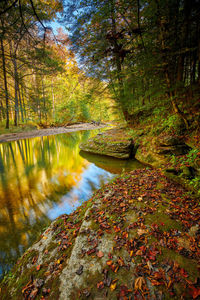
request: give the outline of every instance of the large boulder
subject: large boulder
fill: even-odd
[[[30,248],[17,263],[12,273],[7,276],[0,285],[0,299],[4,300],[39,299],[60,300],[89,299],[93,300],[102,299],[197,299],[199,294],[198,267],[200,252],[198,242],[200,233],[198,224],[200,212],[196,200],[191,198],[182,187],[171,182],[158,171],[144,169],[135,171],[117,178],[102,189],[96,192],[93,198],[69,216],[65,215],[58,218],[42,235],[39,241]]]
[[[125,130],[117,129],[113,129],[107,131],[103,133],[99,133],[98,135],[93,138],[89,139],[86,143],[84,143],[79,146],[81,150],[92,153],[109,156],[122,159],[128,159],[134,157],[136,150],[134,147],[133,139],[129,136],[127,135]]]

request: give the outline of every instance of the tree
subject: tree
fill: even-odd
[[[177,0],[159,1],[155,0],[151,1],[134,0],[82,1],[68,1],[65,8],[65,12],[66,18],[62,18],[66,25],[69,20],[68,28],[71,32],[70,38],[71,38],[73,45],[72,49],[79,55],[81,61],[87,69],[88,74],[95,76],[107,81],[112,89],[114,98],[121,107],[126,120],[130,119],[131,115],[138,105],[144,105],[148,103],[156,104],[163,95],[167,94],[170,102],[172,103],[173,111],[179,115],[184,119],[186,126],[187,121],[179,106],[180,87],[185,89],[199,80],[199,56],[197,55],[199,47],[199,6],[197,0],[187,0],[181,1]]]

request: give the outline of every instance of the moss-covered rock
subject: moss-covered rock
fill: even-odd
[[[89,139],[86,143],[80,145],[80,149],[87,152],[99,154],[113,157],[123,159],[128,159],[134,157],[136,150],[134,146],[133,140],[130,135],[129,136],[125,129],[112,129],[100,134],[99,134],[93,138]]]
[[[177,299],[192,299],[199,290],[198,269],[200,254],[199,243],[199,235],[200,211],[197,200],[190,195],[183,187],[170,181],[159,171],[143,169],[122,175],[95,193],[92,199],[85,203],[73,213],[68,216],[64,215],[54,221],[41,237],[40,241],[33,245],[23,256],[16,265],[14,269],[3,281],[0,286],[0,299],[85,299],[145,299]]]
[[[185,144],[183,140],[177,137],[172,136],[164,134],[154,137],[150,135],[148,135],[144,137],[140,141],[138,148],[135,155],[135,158],[141,162],[152,165],[152,166],[157,167],[161,167],[165,165],[169,162],[171,155],[178,156],[178,155],[182,155],[187,153],[192,149],[187,145]]]

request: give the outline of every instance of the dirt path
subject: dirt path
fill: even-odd
[[[21,139],[37,137],[44,136],[54,135],[58,134],[71,132],[83,130],[91,130],[103,128],[107,127],[108,125],[103,124],[101,125],[96,125],[89,123],[86,123],[82,124],[78,124],[72,125],[65,127],[52,128],[36,130],[28,131],[29,132],[12,133],[0,135],[0,143],[6,142],[19,140]]]

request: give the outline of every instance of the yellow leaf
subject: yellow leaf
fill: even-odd
[[[110,290],[113,291],[116,289],[116,283],[110,285]]]
[[[142,291],[142,288],[144,284],[145,286],[145,281],[144,277],[139,277],[135,280],[135,284],[134,287],[137,291],[138,289]]]

